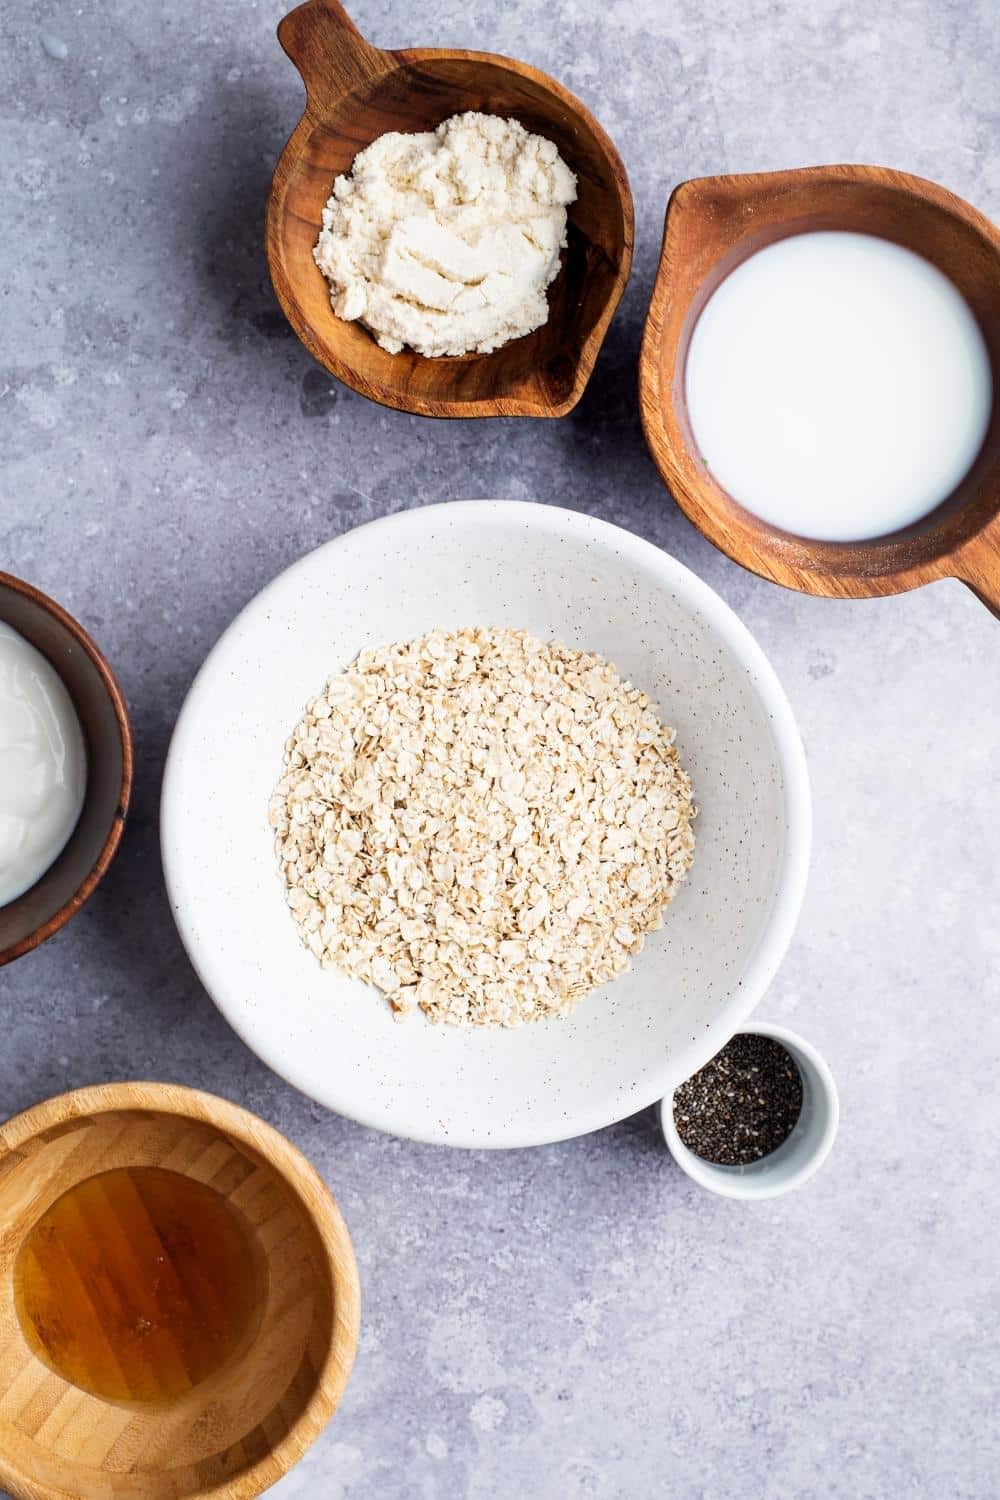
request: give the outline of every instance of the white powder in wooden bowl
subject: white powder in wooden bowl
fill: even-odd
[[[354,158],[351,174],[338,176],[323,215],[323,226],[314,253],[317,265],[330,282],[332,307],[339,318],[364,322],[384,349],[395,354],[406,345],[426,356],[487,353],[543,325],[549,316],[546,290],[556,275],[566,241],[567,206],[576,199],[576,179],[551,141],[527,131],[517,120],[470,112],[447,119],[432,132],[384,134]]]

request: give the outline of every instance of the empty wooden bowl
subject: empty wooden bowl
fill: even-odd
[[[192,1497],[244,1500],[270,1487],[296,1462],[332,1414],[348,1380],[357,1344],[360,1298],[353,1248],[336,1203],[316,1172],[292,1145],[263,1121],[218,1097],[164,1084],[122,1083],[83,1089],[42,1103],[0,1127],[0,1483],[21,1500],[185,1500]],[[259,1270],[252,1334],[227,1362],[176,1399],[148,1402],[103,1399],[70,1382],[39,1357],[19,1310],[24,1276],[18,1256],[34,1225],[64,1194],[99,1174],[153,1167],[203,1185],[232,1221]],[[101,1184],[109,1209],[84,1221],[106,1254],[109,1296],[98,1312],[98,1332],[106,1328],[129,1263],[151,1233],[150,1218],[129,1213]],[[161,1233],[169,1273],[178,1262],[178,1238]]]
[[[34,886],[10,903],[0,906],[0,966],[29,951],[61,928],[87,900],[111,863],[122,834],[132,783],[132,736],[124,698],[109,665],[87,632],[59,605],[32,586],[8,574],[0,573],[0,620],[18,632],[52,663],[70,694],[83,731],[87,756],[86,796],[79,821],[65,848]]]
[[[1000,317],[1000,233],[982,214],[937,184],[902,173],[867,165],[825,167],[687,181],[676,188],[668,204],[661,260],[647,318],[640,364],[641,412],[648,445],[666,485],[694,525],[733,560],[774,582],[810,593],[849,598],[894,594],[946,576],[961,579],[1000,617]],[[856,543],[813,542],[774,528],[739,505],[716,482],[693,442],[685,404],[685,360],[697,317],[724,277],[753,253],[786,236],[816,230],[855,231],[885,238],[923,256],[953,281],[976,315],[990,354],[995,399],[989,429],[979,457],[954,493],[915,525],[882,538]]]
[[[277,164],[267,209],[266,246],[272,282],[285,314],[309,352],[337,378],[377,402],[409,412],[438,417],[562,416],[577,403],[585,387],[607,328],[629,277],[633,240],[633,206],[624,166],[610,139],[584,106],[557,82],[524,63],[484,53],[422,49],[393,52],[380,50],[362,38],[337,0],[311,0],[286,16],[277,30],[280,41],[302,76],[307,91],[306,110]],[[552,140],[578,179],[578,199],[569,209],[568,242],[559,274],[548,290],[549,316],[545,326],[489,354],[427,358],[408,350],[387,354],[361,324],[344,322],[332,313],[328,284],[312,257],[335,176],[348,172],[357,153],[387,131],[426,132],[456,113],[475,110],[512,118]]]

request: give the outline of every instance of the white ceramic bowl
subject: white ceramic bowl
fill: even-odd
[[[660,1115],[665,1141],[678,1166],[700,1185],[720,1195],[747,1200],[776,1197],[806,1183],[824,1162],[832,1146],[839,1123],[839,1098],[832,1072],[816,1049],[797,1034],[777,1025],[761,1023],[739,1026],[738,1031],[774,1039],[790,1053],[799,1070],[804,1091],[800,1116],[790,1135],[776,1150],[756,1162],[742,1166],[726,1166],[707,1161],[688,1149],[679,1136],[673,1114],[673,1090],[661,1102]]]
[[[182,939],[207,990],[238,1033],[270,1066],[319,1102],[362,1123],[421,1140],[466,1146],[521,1147],[585,1133],[652,1104],[704,1063],[745,1020],[767,987],[788,945],[804,893],[810,841],[810,802],[803,748],[786,699],[768,662],[744,626],[712,590],[664,552],[616,527],[567,510],[519,502],[469,501],[412,510],[363,526],[315,550],[281,575],[244,609],[208,656],[180,713],[166,766],[161,809],[162,852],[169,896]],[[472,624],[518,627],[598,652],[657,700],[694,782],[700,812],[693,874],[628,974],[586,998],[572,1018],[512,1030],[436,1028],[419,1015],[397,1024],[377,993],[321,967],[301,945],[285,903],[266,819],[268,798],[281,772],[283,744],[311,697],[366,646]]]

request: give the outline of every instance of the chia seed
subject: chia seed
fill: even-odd
[[[803,1095],[801,1075],[791,1055],[773,1038],[752,1034],[738,1034],[707,1064],[676,1090],[673,1101],[674,1120],[681,1140],[697,1156],[720,1165],[747,1165],[771,1153],[788,1138],[800,1115]]]

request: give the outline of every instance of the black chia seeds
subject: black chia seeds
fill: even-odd
[[[738,1034],[708,1063],[675,1091],[673,1102],[674,1119],[680,1139],[695,1155],[719,1165],[747,1165],[771,1153],[789,1136],[800,1115],[803,1095],[801,1075],[791,1055],[774,1039],[753,1034]]]

